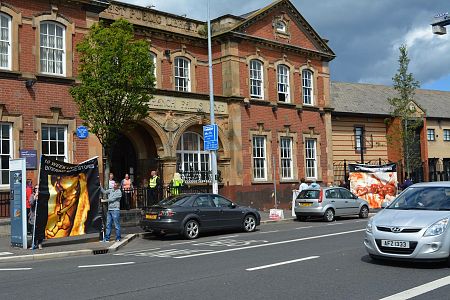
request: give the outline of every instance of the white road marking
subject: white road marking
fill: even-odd
[[[250,268],[246,269],[246,271],[252,271],[259,270],[282,265],[294,263],[307,260],[315,259],[321,257],[319,256],[309,256],[311,257],[307,257],[293,260],[276,263],[262,266],[258,267]]]
[[[194,253],[213,251],[214,250],[206,250],[192,249],[194,250],[188,249],[165,249],[167,250],[162,250],[150,252],[139,252],[135,253],[125,254],[122,256],[150,257],[167,258],[168,258],[176,256],[193,254]]]
[[[238,237],[240,235],[233,235],[229,236],[225,236],[217,238],[218,239],[225,239],[234,237]]]
[[[275,230],[273,231],[259,232],[261,234],[272,233],[279,232],[279,230]]]
[[[294,229],[305,229],[314,227],[312,226],[306,226],[304,227],[298,227]]]
[[[102,267],[113,266],[126,265],[135,264],[135,262],[124,262],[122,263],[118,263],[104,264],[90,265],[86,265],[78,266],[78,268],[89,268]]]
[[[333,236],[341,235],[359,232],[367,230],[365,229],[357,229],[359,230],[354,230],[334,233],[315,236],[290,240],[276,242],[264,244],[255,245],[243,247],[230,249],[220,250],[203,253],[200,253],[182,256],[176,257],[173,258],[187,258],[199,256],[229,252],[233,251],[237,251],[250,249],[270,246],[290,243],[308,240],[316,239]]]
[[[196,242],[194,241],[188,241],[184,242],[181,242],[169,244],[172,245],[177,245],[188,244]]]
[[[413,288],[393,295],[385,298],[379,300],[398,300],[409,299],[423,294],[439,288],[450,284],[450,276],[448,276],[443,278],[421,285]]]
[[[8,252],[0,252],[0,256],[9,255],[13,254],[14,253]]]
[[[266,243],[269,241],[263,240],[245,240],[225,239],[221,239],[223,240],[218,240],[205,242],[194,244],[192,245],[196,246],[200,246],[221,247],[230,247],[247,246],[251,244],[252,243]]]
[[[19,271],[30,270],[33,268],[3,268],[5,269],[0,269],[0,271]]]
[[[114,254],[112,255],[120,256],[124,256],[129,255],[140,252],[147,252],[161,249],[159,248],[153,248],[149,249],[143,249],[130,251],[119,253]]]

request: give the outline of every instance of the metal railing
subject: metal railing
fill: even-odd
[[[181,177],[186,184],[195,183],[211,183],[212,181],[212,171],[178,171],[178,172],[181,176]],[[219,169],[218,171],[218,182],[222,181],[221,173]]]

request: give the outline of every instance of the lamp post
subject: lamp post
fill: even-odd
[[[210,11],[210,0],[207,0],[207,13],[208,47],[208,54],[209,76],[210,103],[210,120],[211,126],[215,124],[214,98],[213,81],[212,58],[211,34]],[[212,191],[214,194],[218,194],[217,169],[217,159],[216,150],[210,150],[211,165],[212,177]]]
[[[431,23],[433,33],[439,35],[443,35],[447,33],[446,28],[445,26],[450,25],[450,17],[448,12],[444,13],[440,13],[435,16],[434,17],[433,23]]]

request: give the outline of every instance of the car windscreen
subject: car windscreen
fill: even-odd
[[[169,206],[180,206],[184,204],[191,196],[189,195],[179,195],[181,196],[177,196],[168,198],[162,200],[157,204],[160,206],[168,207]]]
[[[450,210],[450,187],[433,187],[410,187],[398,196],[386,209],[414,210]]]
[[[297,199],[318,199],[319,197],[320,191],[318,190],[302,190],[297,197]]]

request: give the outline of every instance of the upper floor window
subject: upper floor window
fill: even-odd
[[[11,17],[0,13],[0,69],[11,69]]]
[[[278,20],[277,22],[276,20],[275,27],[277,31],[282,33],[286,33],[287,29],[286,27],[286,23],[284,21]]]
[[[435,141],[435,130],[433,129],[427,129],[427,140],[430,141]]]
[[[0,184],[9,184],[9,171],[10,167],[9,165],[9,161],[12,157],[12,128],[11,124],[5,123],[0,123],[0,169],[1,173],[0,180]]]
[[[182,91],[189,92],[191,91],[190,80],[190,62],[188,59],[181,57],[177,57],[174,61],[175,71],[174,69],[175,77],[175,90],[178,91]]]
[[[251,60],[250,63],[250,94],[251,98],[258,99],[263,99],[264,95],[263,90],[263,65],[261,61],[257,60]]]
[[[302,73],[302,82],[303,100],[303,104],[306,105],[313,105],[313,73],[309,70],[303,70]]]
[[[364,150],[364,128],[361,126],[355,126],[354,131],[355,147],[355,151],[358,152]]]
[[[277,69],[278,85],[278,101],[283,102],[290,102],[289,87],[289,69],[287,66],[283,65],[278,65]]]
[[[253,161],[253,178],[256,180],[267,180],[267,169],[266,146],[266,136],[253,136],[252,141],[252,147],[253,151],[252,155]]]
[[[281,166],[281,178],[284,179],[292,179],[293,177],[293,159],[292,152],[293,154],[292,147],[292,138],[286,137],[282,137],[280,140],[280,144]]]
[[[67,128],[64,126],[46,125],[42,127],[42,154],[50,157],[57,160],[63,161],[67,161]]]
[[[443,140],[446,141],[450,141],[450,129],[444,129],[443,132]]]
[[[153,67],[153,73],[155,81],[155,87],[157,82],[156,64],[157,60],[156,59],[156,53],[155,55],[152,51],[150,54],[151,61],[152,59]]]
[[[40,71],[43,73],[57,75],[65,75],[65,28],[61,25],[51,22],[42,22],[40,26]]]

